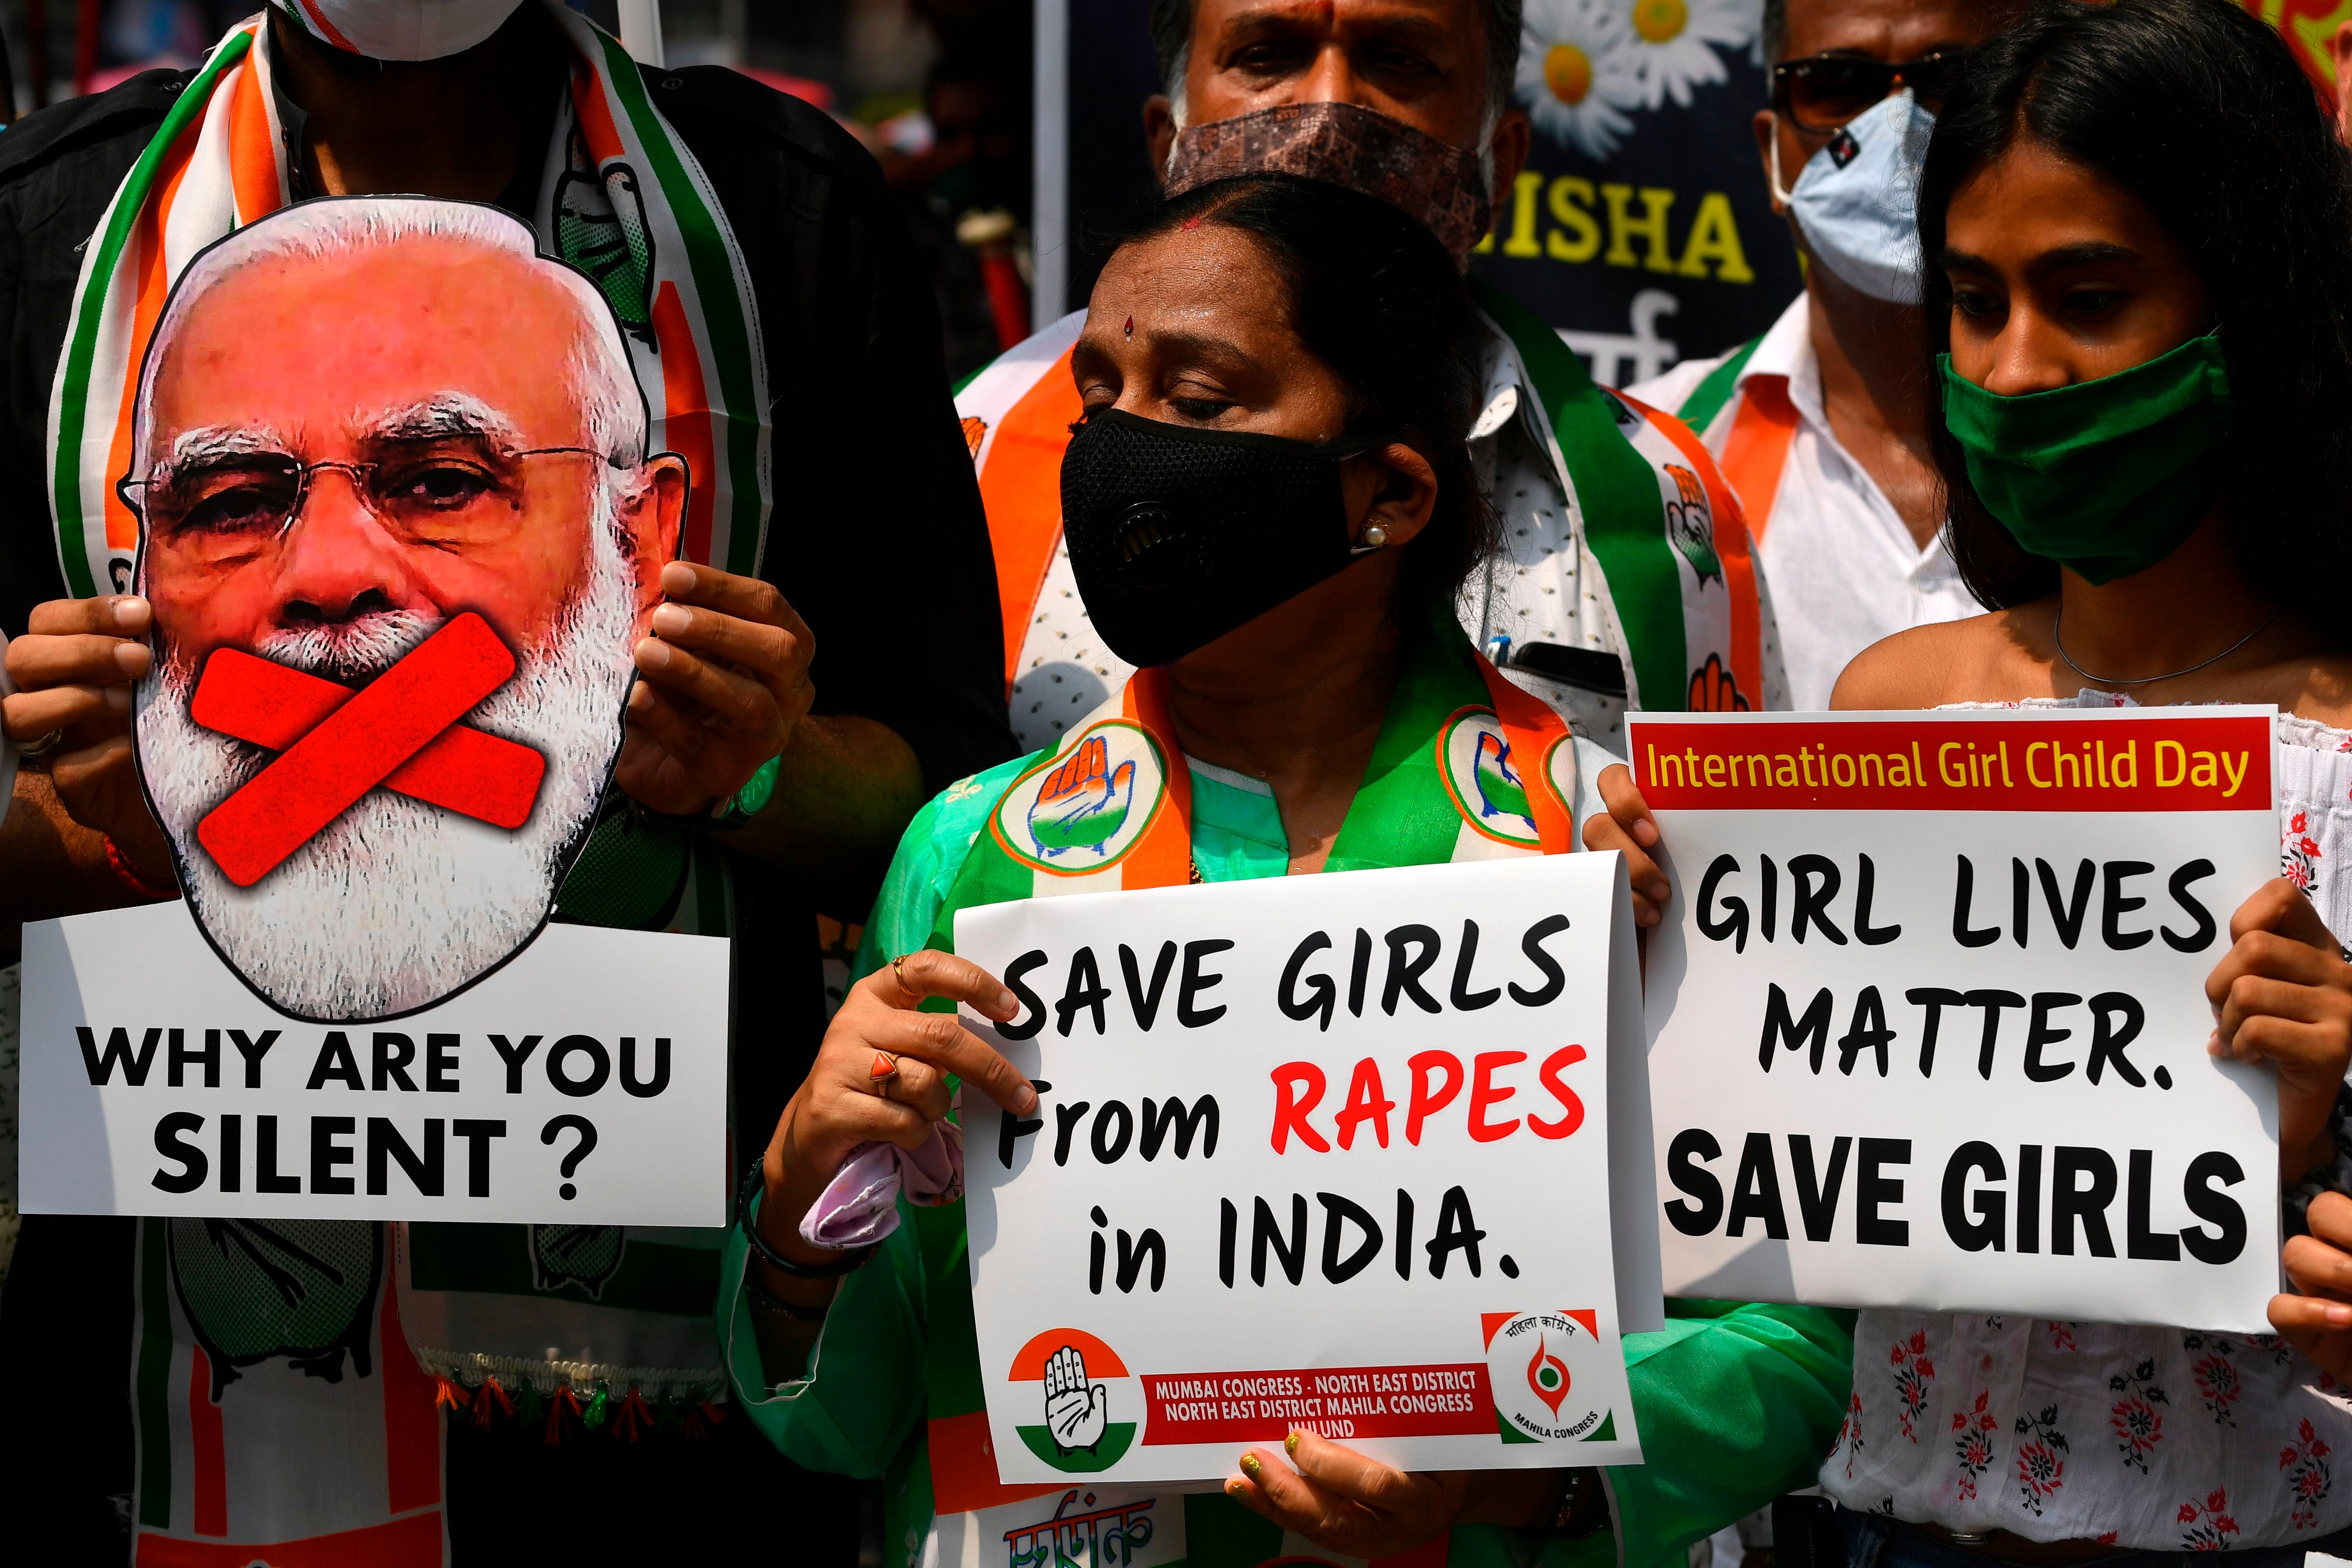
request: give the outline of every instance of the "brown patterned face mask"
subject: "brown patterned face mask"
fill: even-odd
[[[1212,181],[1250,174],[1280,173],[1325,181],[1386,201],[1427,226],[1463,267],[1472,248],[1487,233],[1491,213],[1478,153],[1452,146],[1408,124],[1358,105],[1337,101],[1285,104],[1184,129],[1177,139],[1166,181],[1166,194],[1172,197]]]

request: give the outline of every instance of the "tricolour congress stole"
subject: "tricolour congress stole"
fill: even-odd
[[[1505,679],[1471,647],[1445,605],[1409,641],[1398,685],[1360,786],[1326,861],[1328,873],[1568,851],[1572,846],[1577,764],[1574,742],[1559,716]],[[1183,885],[1192,879],[1190,772],[1168,716],[1165,671],[1149,668],[1023,772],[1000,795],[937,917],[928,945],[951,952],[958,910],[1032,897]],[[962,1205],[907,1208],[928,1260],[929,1500],[940,1542],[923,1560],[945,1564],[1000,1562],[1008,1531],[1037,1527],[1063,1486],[1003,1486],[992,1460],[975,1342]],[[1282,1532],[1221,1497],[1154,1496],[1146,1489],[1097,1489],[1087,1505],[1157,1520],[1158,1545],[1139,1564],[1185,1555],[1187,1520],[1213,1511],[1219,1551],[1205,1537],[1189,1543],[1194,1568],[1243,1568],[1280,1552]],[[901,1541],[925,1521],[894,1516],[886,1521],[886,1540]],[[905,1507],[919,1510],[924,1489],[914,1487]],[[1442,1544],[1415,1560],[1443,1563]]]
[[[1541,320],[1493,289],[1474,283],[1476,300],[1518,363],[1520,384],[1539,403],[1549,457],[1601,574],[1622,634],[1632,705],[1650,711],[1766,707],[1761,603],[1742,508],[1696,437],[1680,420],[1598,387],[1577,355]],[[1008,687],[1024,664],[1024,643],[1061,537],[1059,463],[1082,405],[1071,373],[1072,349],[1086,317],[1080,310],[1054,322],[972,376],[957,393],[957,405],[978,472],[996,564],[1003,616]]]
[[[586,1226],[422,1226],[397,1240],[391,1227],[354,1222],[148,1221],[140,1225],[134,1398],[139,1461],[133,1511],[140,1563],[435,1563],[443,1559],[439,1394],[499,1415],[547,1400],[549,1422],[694,1425],[726,1382],[710,1321],[717,1241]],[[650,101],[635,65],[616,41],[561,2],[545,7],[571,58],[534,218],[541,247],[591,275],[619,318],[650,416],[650,448],[683,454],[692,475],[682,553],[742,574],[758,573],[771,504],[767,377],[750,275],[703,170]],[[130,589],[138,525],[113,489],[130,468],[133,405],[146,346],[175,279],[206,245],[290,200],[264,16],[252,16],[215,46],[119,187],[83,258],[48,414],[49,491],[62,574],[76,596]],[[724,932],[726,900],[719,878],[699,866],[690,885],[684,849],[641,833],[623,843],[619,818],[584,851],[606,908],[678,909],[688,928]],[[526,1356],[538,1370],[488,1387],[482,1371]],[[656,883],[648,896],[622,898],[612,889]]]

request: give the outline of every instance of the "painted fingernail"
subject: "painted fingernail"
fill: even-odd
[[[665,668],[671,660],[671,650],[656,638],[645,638],[638,643],[635,651],[636,661],[642,668],[657,669]]]
[[[1245,1484],[1238,1479],[1231,1479],[1224,1484],[1227,1494],[1237,1498],[1243,1495]]]
[[[1254,1453],[1244,1453],[1239,1459],[1239,1466],[1243,1472],[1252,1479],[1255,1479],[1262,1471],[1262,1464]]]
[[[127,711],[131,705],[131,693],[128,689],[118,687],[110,687],[103,689],[102,696],[104,705],[110,711],[120,712]]]
[[[657,632],[667,636],[681,635],[692,625],[691,612],[676,605],[665,604],[655,610],[651,617],[652,627]]]
[[[1301,1432],[1294,1429],[1286,1436],[1285,1447],[1286,1454],[1295,1457],[1302,1436]]]

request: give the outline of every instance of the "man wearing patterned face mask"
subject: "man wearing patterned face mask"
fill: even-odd
[[[1742,501],[1772,592],[1793,706],[1822,710],[1840,671],[1863,647],[1908,627],[1978,614],[1937,533],[1942,520],[1928,440],[1934,393],[1916,373],[1921,276],[1916,245],[1916,184],[1934,116],[1953,68],[2016,9],[2014,0],[1767,0],[1762,37],[1773,64],[1773,105],[1754,117],[1763,174],[1805,259],[1806,289],[1764,336],[1714,360],[1687,361],[1632,390],[1634,396],[1675,411],[1702,434]]]
[[[1481,405],[1471,445],[1480,480],[1501,516],[1506,552],[1465,592],[1464,627],[1511,679],[1549,703],[1595,742],[1622,750],[1623,710],[1785,707],[1784,684],[1738,506],[1702,446],[1678,420],[1601,390],[1548,324],[1496,290],[1473,282],[1486,328]],[[1402,207],[1465,262],[1527,157],[1529,127],[1508,98],[1522,36],[1519,0],[1154,0],[1151,26],[1168,93],[1150,100],[1143,116],[1153,164],[1171,196],[1239,173],[1283,172],[1342,184]],[[1013,730],[1024,747],[1046,745],[1119,688],[1132,669],[1089,624],[1060,535],[1059,460],[1080,406],[1068,363],[1084,311],[1049,326],[967,383],[958,401],[980,473],[998,566]]]
[[[5,731],[42,752],[0,844],[0,924],[180,896],[174,860],[132,767],[130,688],[160,658],[215,638],[346,679],[388,661],[458,609],[513,611],[512,637],[598,691],[614,761],[573,767],[564,844],[538,857],[561,921],[732,938],[730,1109],[770,1126],[824,1026],[815,912],[862,911],[909,816],[928,795],[1008,753],[982,517],[947,396],[935,308],[874,160],[824,115],[722,68],[645,69],[562,0],[272,0],[189,71],[158,71],[20,120],[0,140],[0,230],[23,265],[0,271],[0,316],[14,335],[0,374],[0,624],[9,635]],[[857,1545],[853,1496],[788,1464],[731,1412],[714,1317],[719,1239],[713,1232],[270,1218],[231,1222],[36,1215],[24,1227],[0,1314],[0,1369],[40,1420],[0,1438],[0,1518],[59,1562],[439,1563],[535,1560],[560,1535],[619,1561],[730,1561],[789,1535],[793,1561],[845,1565]],[[307,285],[244,295],[251,329],[226,340],[289,384],[273,410],[215,409],[255,506],[284,506],[268,566],[209,576],[146,564],[146,594],[131,594],[139,528],[122,496],[143,346],[192,258],[300,230]],[[539,495],[589,499],[497,563],[404,531],[379,457],[442,439],[473,443],[483,471],[540,453]],[[528,440],[549,375],[510,396],[476,380],[546,274],[595,328],[597,396]],[[624,556],[577,462],[580,448],[686,460],[664,533]],[[398,918],[351,922],[317,1014],[377,989],[361,951],[451,950],[447,902],[418,874]],[[158,740],[150,708],[138,740],[158,807],[181,821],[210,761]],[[317,897],[346,910],[391,887],[369,826]],[[376,374],[435,379],[383,396],[323,366],[337,327]],[[921,602],[925,636],[886,663],[854,634]],[[887,574],[840,517],[894,518]],[[186,384],[211,399],[246,384],[214,354]],[[304,928],[248,929],[248,952],[274,959]],[[392,352],[391,321],[441,323],[413,354]],[[455,843],[443,818],[409,816],[417,840]],[[199,911],[223,897],[197,867],[188,879]],[[130,494],[159,513],[145,460]],[[552,637],[562,616],[604,630]]]

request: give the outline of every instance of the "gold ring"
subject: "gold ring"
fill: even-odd
[[[909,996],[917,994],[903,978],[903,964],[908,955],[903,953],[893,958],[890,963],[897,983],[902,993]]]
[[[888,1085],[898,1074],[898,1058],[891,1054],[877,1050],[869,1070],[870,1088],[873,1093],[879,1098],[888,1098]]]
[[[19,746],[20,759],[27,763],[38,762],[58,748],[64,738],[64,731],[61,726]]]

